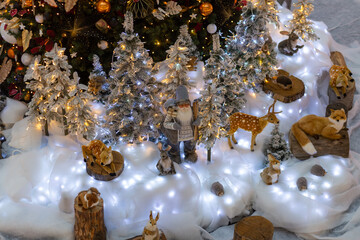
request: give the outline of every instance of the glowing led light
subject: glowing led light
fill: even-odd
[[[315,201],[316,197],[315,195],[311,195],[310,197],[313,201],[314,199]]]
[[[219,217],[222,213],[222,211],[220,210],[219,211],[218,209],[217,214]]]
[[[289,109],[288,111],[290,114],[293,113],[293,109]]]
[[[310,184],[309,187],[309,189],[314,190],[316,189],[316,186],[314,184]]]
[[[331,186],[332,185],[328,182],[324,182],[322,185],[324,188],[329,189]]]
[[[330,199],[329,195],[325,193],[324,196],[324,198],[328,200],[329,199]]]
[[[333,175],[335,176],[339,176],[341,173],[341,168],[339,166],[335,166],[333,171]]]
[[[152,186],[150,184],[146,184],[145,187],[147,190],[152,190]]]
[[[225,203],[229,205],[233,203],[233,202],[232,198],[228,198],[230,197],[226,198]]]
[[[54,179],[55,181],[59,181],[59,177],[57,175]]]
[[[231,170],[227,168],[224,170],[225,175],[226,174],[231,174]]]
[[[168,195],[171,199],[172,198],[175,196],[175,191],[170,191]]]

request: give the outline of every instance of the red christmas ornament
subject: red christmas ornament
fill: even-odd
[[[13,83],[9,85],[8,89],[9,93],[9,96],[14,99],[19,100],[21,99],[21,92],[20,92],[18,87],[14,84]]]
[[[12,17],[13,17],[17,14],[18,10],[16,9],[11,9],[13,10],[9,10],[11,11],[9,12],[11,16]]]
[[[21,17],[27,13],[27,10],[21,10],[20,9],[19,14]]]

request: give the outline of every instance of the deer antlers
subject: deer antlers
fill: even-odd
[[[275,103],[277,102],[277,99],[275,99],[272,105],[271,104],[268,110],[268,114],[266,115],[273,114],[277,114],[282,112],[283,111],[278,112],[274,112]]]

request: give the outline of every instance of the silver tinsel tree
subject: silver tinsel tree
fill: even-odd
[[[219,34],[213,34],[213,50],[210,54],[210,58],[206,61],[205,68],[205,74],[204,79],[206,84],[211,84],[215,86],[218,90],[217,95],[224,99],[221,105],[220,122],[221,126],[225,126],[228,118],[232,114],[241,110],[246,102],[243,87],[244,89],[243,83],[241,80],[235,64],[232,59],[220,46]],[[223,128],[220,132],[220,136],[224,136],[225,132]]]
[[[187,47],[188,49],[187,58],[195,57],[199,58],[199,54],[200,55],[197,49],[195,44],[193,42],[190,33],[189,35],[189,30],[187,25],[182,25],[180,28],[180,33],[177,39],[177,42],[178,40],[180,46]]]
[[[64,53],[66,48],[60,48],[55,44],[54,48],[49,52],[45,53],[45,57],[42,64],[37,58],[27,71],[24,80],[32,80],[28,84],[28,88],[35,92],[34,96],[28,106],[30,110],[25,114],[35,119],[45,128],[45,134],[48,135],[47,128],[50,120],[54,120],[62,124],[66,135],[67,133],[66,111],[65,107],[69,99],[77,90],[76,84],[71,79],[71,65],[67,62],[67,57]]]
[[[153,61],[144,47],[144,43],[139,38],[137,34],[133,32],[133,17],[131,12],[127,12],[125,16],[124,26],[125,30],[121,35],[121,39],[114,51],[114,55],[115,61],[112,62],[112,68],[109,74],[110,78],[110,84],[111,94],[109,95],[106,116],[106,128],[110,130],[112,140],[116,142],[120,141],[137,143],[142,141],[148,137],[157,133],[155,126],[157,124],[154,119],[158,117],[157,109],[153,100],[152,87],[147,87],[148,83],[151,78],[152,65]]]
[[[221,121],[220,119],[221,109],[223,101],[223,97],[219,96],[220,89],[217,88],[215,84],[208,83],[205,90],[201,92],[201,99],[199,103],[199,116],[201,119],[201,123],[199,127],[199,137],[198,144],[202,143],[208,151],[207,159],[210,163],[211,160],[211,149],[215,142],[220,136]]]
[[[247,6],[243,8],[242,18],[235,27],[236,33],[234,36],[228,38],[226,45],[227,45],[227,50],[235,62],[239,71],[239,73],[247,87],[259,92],[261,83],[267,78],[270,78],[276,75],[275,67],[277,63],[276,57],[276,53],[274,49],[276,45],[272,40],[266,25],[270,20],[266,11],[261,8],[255,8],[251,2],[248,2]]]
[[[284,138],[284,134],[279,131],[279,125],[275,125],[271,133],[271,139],[265,143],[265,153],[266,157],[270,152],[277,160],[282,161],[286,160],[291,157],[291,153]]]

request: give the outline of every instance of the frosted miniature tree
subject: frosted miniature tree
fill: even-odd
[[[79,84],[79,79],[77,72],[74,72],[73,77],[73,81],[76,87],[76,91],[71,93],[69,101],[67,101],[66,108],[67,127],[70,134],[82,136],[88,140],[92,140],[95,135],[95,127],[96,121],[94,116],[92,113],[89,103],[93,100],[93,96],[87,91],[88,87],[82,84]]]
[[[187,56],[189,59],[193,57],[199,57],[199,53],[197,49],[195,44],[193,42],[190,33],[189,35],[189,30],[187,25],[182,25],[180,28],[180,33],[177,39],[177,41],[181,47],[187,47],[188,49]]]
[[[289,21],[289,25],[287,26],[305,41],[310,40],[317,40],[319,39],[317,35],[315,33],[312,27],[312,22],[306,18],[311,14],[311,13],[314,9],[312,2],[312,0],[299,0],[298,2],[293,4],[295,8],[293,11],[293,19]]]
[[[213,34],[213,49],[210,54],[210,58],[206,61],[205,68],[205,74],[204,79],[206,84],[211,84],[216,86],[219,90],[217,94],[223,98],[223,103],[222,101],[221,108],[220,121],[222,126],[225,126],[228,118],[232,114],[241,110],[246,102],[243,89],[243,83],[240,78],[235,64],[232,59],[220,46],[219,34]],[[221,131],[221,135],[223,135],[225,131]]]
[[[177,86],[183,85],[189,88],[191,85],[189,82],[190,79],[187,74],[188,70],[187,64],[190,59],[187,57],[189,50],[187,47],[180,45],[180,41],[176,41],[174,45],[170,46],[170,50],[167,50],[168,55],[166,61],[165,59],[165,64],[169,67],[165,77],[162,81],[164,88],[162,92],[162,104],[168,99],[174,96]]]
[[[279,18],[277,14],[277,5],[275,1],[276,0],[256,0],[254,4],[254,6],[258,9],[264,10],[264,11],[266,14],[269,21],[276,24],[278,27],[279,25]]]
[[[151,94],[147,85],[151,78],[152,60],[140,39],[133,29],[133,17],[131,12],[126,12],[124,24],[125,32],[121,33],[121,39],[114,51],[115,60],[112,64],[112,68],[109,74],[111,86],[110,85],[111,93],[109,96],[108,101],[105,126],[109,129],[113,141],[117,142],[120,140],[127,142],[133,142],[137,143],[156,133],[154,127],[155,123],[153,118],[159,115]]]
[[[284,134],[279,131],[279,125],[275,125],[271,133],[271,138],[266,145],[265,150],[267,151],[265,152],[266,156],[270,153],[277,159],[280,161],[287,160],[291,155],[291,153],[284,138]]]
[[[198,143],[204,144],[206,149],[208,150],[207,157],[208,162],[212,161],[211,160],[211,149],[215,143],[216,139],[218,139],[220,135],[221,120],[220,119],[221,109],[223,98],[218,94],[220,90],[213,84],[207,84],[206,88],[207,89],[201,92],[201,100],[199,103],[199,116],[201,120],[201,123],[199,127],[199,138]]]
[[[49,52],[45,53],[45,57],[42,65],[37,59],[28,69],[24,81],[32,79],[28,85],[28,88],[39,93],[35,93],[34,97],[29,104],[29,109],[26,115],[37,119],[39,123],[43,125],[45,129],[45,134],[48,135],[47,128],[50,120],[54,120],[62,124],[65,131],[66,136],[68,132],[66,126],[67,124],[65,115],[66,113],[65,107],[70,97],[76,90],[76,86],[70,78],[71,74],[70,71],[71,67],[67,61],[67,57],[64,53],[66,48],[60,48],[55,44],[54,48]]]
[[[97,96],[98,101],[105,104],[107,100],[107,98],[110,93],[109,87],[109,83],[107,83],[107,78],[106,74],[103,70],[99,57],[97,55],[93,55],[93,70],[90,74],[89,78],[88,91],[92,93],[93,95]]]
[[[266,23],[270,21],[265,10],[255,8],[251,2],[248,2],[247,6],[243,9],[242,20],[238,22],[237,26],[235,27],[236,33],[234,36],[228,38],[227,43],[227,50],[235,62],[239,71],[239,73],[245,83],[247,88],[252,88],[256,91],[260,91],[260,85],[266,78],[270,78],[276,75],[275,67],[277,63],[276,57],[276,53],[274,49],[276,44],[272,42],[272,40],[266,27]]]

